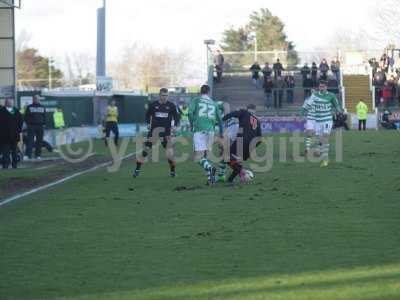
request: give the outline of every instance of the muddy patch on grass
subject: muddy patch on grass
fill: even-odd
[[[49,171],[42,174],[38,174],[38,177],[26,177],[22,174],[18,174],[12,175],[13,170],[5,171],[10,173],[10,177],[2,179],[0,190],[0,201],[5,198],[18,194],[23,193],[42,186],[56,181],[78,172],[88,170],[102,163],[110,161],[110,158],[99,155],[95,155],[82,162],[78,163],[72,163],[64,160],[44,161],[27,162],[22,165],[27,169],[31,168],[36,169],[38,168]]]

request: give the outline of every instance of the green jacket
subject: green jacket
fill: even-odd
[[[367,119],[368,111],[368,106],[362,101],[360,101],[357,105],[356,107],[357,117],[360,120],[365,120]]]
[[[64,128],[65,126],[64,118],[63,113],[62,111],[55,111],[53,114],[54,127],[57,129]]]

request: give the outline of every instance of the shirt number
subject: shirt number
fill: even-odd
[[[199,103],[199,117],[206,117],[210,119],[215,119],[216,115],[216,107],[211,105],[210,107],[208,104],[203,103]]]

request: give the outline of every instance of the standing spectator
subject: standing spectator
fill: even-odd
[[[262,71],[264,78],[264,82],[266,82],[266,79],[269,77],[271,77],[273,71],[268,62],[266,62],[264,68],[263,67]]]
[[[217,82],[221,82],[222,77],[223,73],[224,59],[224,57],[220,51],[221,50],[217,50],[217,53],[215,57],[214,58],[214,62],[216,70],[217,76]]]
[[[329,66],[326,60],[327,59],[323,59],[319,66],[319,69],[321,74],[320,79],[324,81],[327,81],[328,77],[327,78],[327,74],[329,70]]]
[[[372,76],[376,76],[375,75],[379,67],[379,63],[376,60],[376,58],[372,58],[368,61],[372,70]]]
[[[22,130],[23,120],[22,116],[17,108],[12,105],[14,104],[12,99],[6,99],[4,106],[0,108],[0,147],[2,155],[2,169],[8,169],[10,164],[10,155],[11,157],[11,164],[12,168],[16,169],[18,161],[17,155],[17,146],[20,139],[20,134]]]
[[[304,101],[309,97],[311,96],[311,91],[313,87],[313,82],[309,75],[308,75],[303,85],[304,89]]]
[[[368,107],[361,99],[358,104],[356,106],[357,117],[359,121],[359,127],[358,125],[359,131],[364,130],[365,132],[366,128],[366,122],[368,114]]]
[[[113,132],[114,136],[114,142],[115,146],[118,146],[119,135],[118,120],[119,112],[118,114],[118,109],[116,105],[116,101],[114,100],[115,99],[111,100],[110,104],[107,108],[107,112],[105,122],[106,123],[105,130],[106,135],[105,136],[105,143],[107,147],[109,136],[110,138],[110,133]]]
[[[284,72],[284,69],[279,59],[278,58],[276,62],[273,66],[274,75],[275,79],[279,77],[281,77],[282,73],[283,70]]]
[[[338,86],[339,87],[338,81],[337,81],[335,76],[329,74],[327,83],[328,87],[328,91],[332,93],[336,94],[340,93],[339,92]]]
[[[399,55],[395,60],[394,66],[394,70],[397,75],[397,77],[400,77],[400,52]]]
[[[274,84],[271,77],[267,77],[264,83],[264,89],[266,102],[265,103],[267,108],[270,108],[272,103],[272,93],[274,88]]]
[[[41,159],[41,152],[43,141],[44,131],[44,127],[46,123],[46,113],[45,106],[41,105],[39,96],[35,95],[33,98],[33,104],[26,106],[25,117],[25,121],[27,125],[27,140],[26,155],[25,159],[31,159],[32,155],[34,140],[35,142],[35,158],[39,160]]]
[[[250,71],[252,72],[252,78],[253,82],[258,89],[259,83],[259,73],[261,70],[261,68],[257,61],[250,67]]]
[[[294,96],[295,80],[293,75],[289,74],[290,75],[285,76],[284,80],[286,87],[287,104],[292,104],[294,101]]]
[[[387,80],[384,84],[383,91],[383,98],[384,106],[387,108],[389,105],[392,98],[392,89],[389,85],[388,81]]]
[[[274,108],[281,108],[282,106],[282,101],[284,92],[285,84],[282,78],[283,77],[277,77],[274,84]]]
[[[330,67],[331,71],[335,77],[337,82],[340,83],[340,63],[338,59],[330,61],[332,62]]]
[[[388,73],[389,69],[389,59],[386,53],[384,54],[383,54],[380,60],[380,63],[379,64],[381,69],[386,73]]]
[[[301,73],[303,80],[303,87],[304,85],[304,84],[307,78],[311,73],[311,71],[307,63],[305,63],[303,67],[301,69]]]
[[[318,84],[318,68],[315,62],[312,63],[311,72],[311,78],[313,85],[313,87],[316,87]]]

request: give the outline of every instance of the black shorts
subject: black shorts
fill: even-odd
[[[160,132],[159,131],[158,137],[161,141],[161,146],[162,144],[163,148],[166,148],[168,143],[171,139],[171,128],[164,128],[164,130]],[[154,129],[150,129],[152,130],[148,133],[146,143],[145,141],[145,146],[152,149],[153,141],[157,140],[157,137],[154,137]]]
[[[230,159],[233,160],[240,160],[245,161],[249,159],[251,151],[250,146],[251,143],[246,141],[243,141],[243,143],[238,143],[236,139],[231,145],[230,148]]]

